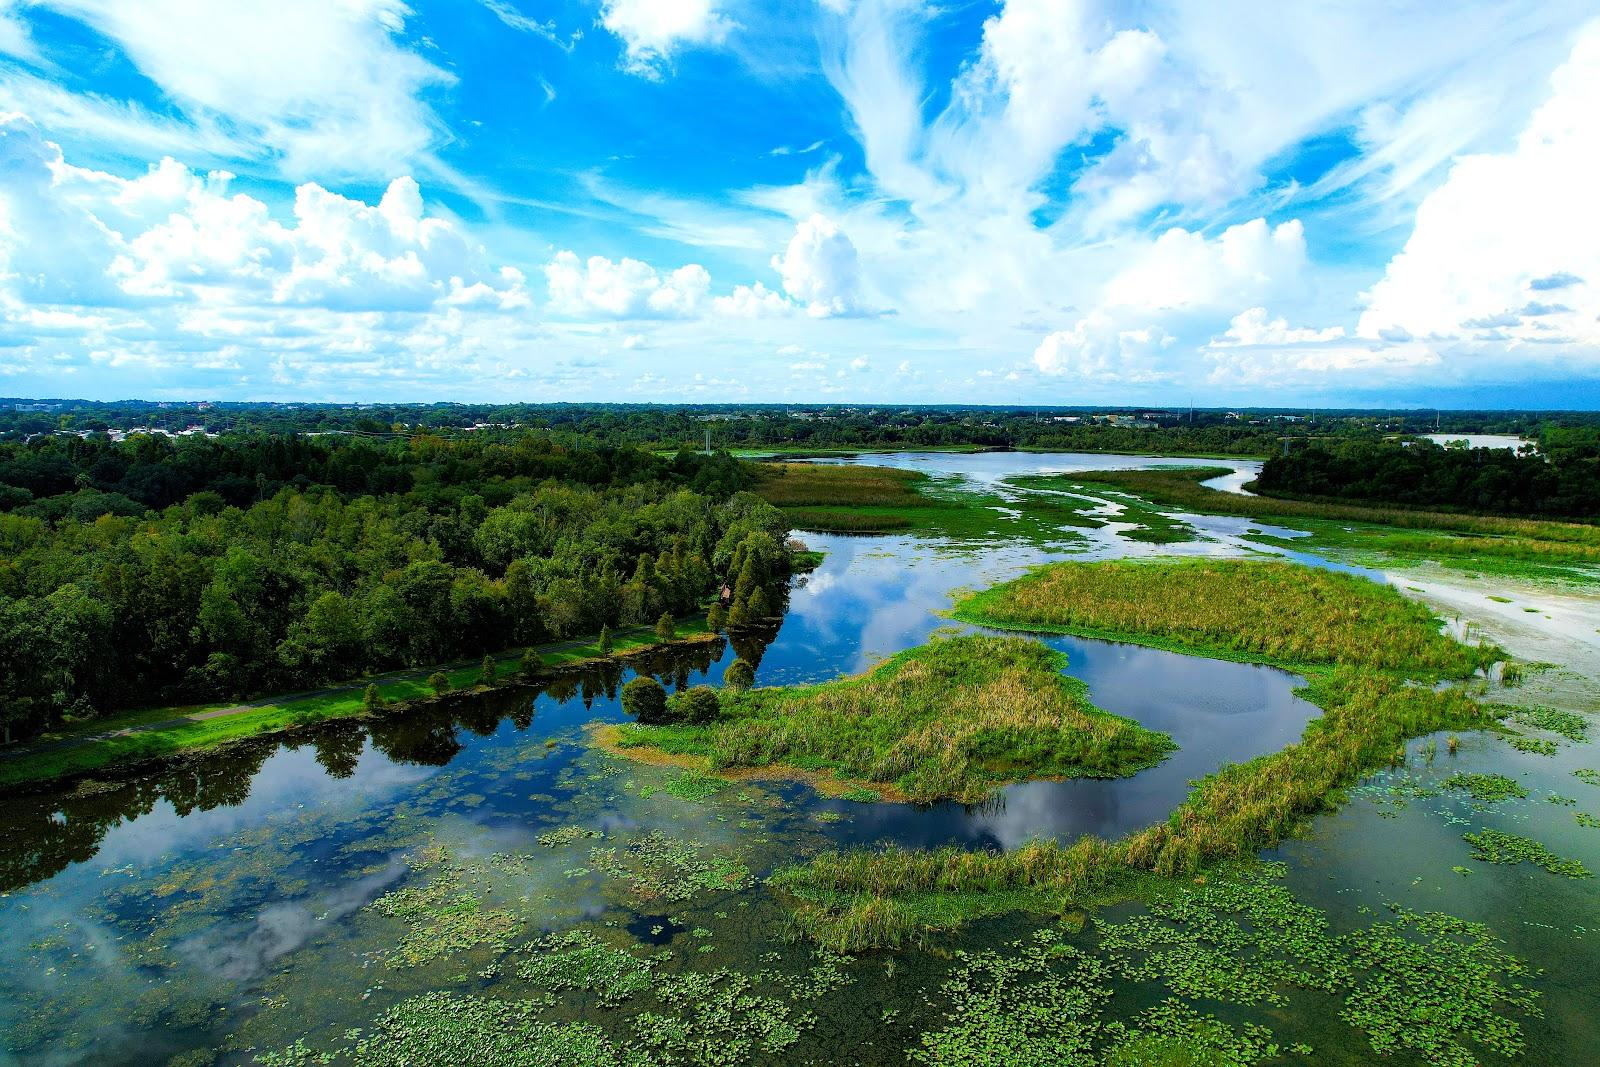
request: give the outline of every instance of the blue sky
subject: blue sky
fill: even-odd
[[[0,395],[235,399],[799,401],[1600,406],[1600,27],[1590,2],[1099,3],[1087,0],[928,3],[917,0],[416,0],[0,0]]]

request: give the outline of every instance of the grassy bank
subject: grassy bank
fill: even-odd
[[[1079,633],[1200,654],[1292,667],[1309,679],[1303,695],[1324,710],[1296,745],[1202,778],[1165,822],[1113,843],[1086,838],[1068,846],[1045,840],[1003,854],[952,849],[829,852],[779,874],[774,883],[794,897],[800,929],[822,943],[858,948],[896,945],[976,916],[1020,908],[1053,911],[1170,891],[1173,881],[1253,856],[1293,832],[1306,818],[1338,801],[1341,790],[1395,757],[1408,739],[1441,730],[1484,728],[1496,722],[1492,713],[1459,690],[1415,684],[1469,673],[1500,655],[1496,649],[1471,649],[1442,637],[1432,618],[1391,590],[1357,579],[1285,564],[1233,561],[1219,562],[1058,564],[963,601],[956,614],[969,620],[1041,631]]]
[[[1160,761],[1172,746],[1171,739],[1092,706],[1082,683],[1060,674],[1065,657],[1031,640],[982,636],[942,638],[895,656],[863,675],[816,685],[724,692],[721,718],[705,726],[625,726],[617,733],[616,746],[623,753],[695,757],[709,770],[786,767],[870,786],[887,795],[925,803],[946,797],[977,802],[1001,784],[1027,779],[1124,776]]]
[[[13,752],[0,753],[0,791],[39,785],[54,780],[108,769],[125,770],[136,764],[214,748],[247,738],[255,738],[332,720],[358,718],[372,713],[365,703],[366,686],[375,684],[389,714],[411,701],[435,699],[435,693],[427,680],[432,671],[420,670],[351,681],[326,690],[243,704],[150,708],[84,723],[38,737]],[[532,649],[538,666],[534,678],[605,658],[618,658],[663,643],[649,626],[613,633],[611,651],[602,653],[597,638],[557,643]],[[483,685],[482,662],[442,668],[453,691],[470,690]],[[521,684],[523,649],[495,656],[498,683]],[[672,640],[676,643],[714,640],[699,620],[681,621]]]
[[[1228,493],[1203,486],[1202,482],[1230,472],[1222,468],[1167,468],[1150,470],[1096,471],[1091,474],[1046,476],[1033,481],[1036,488],[1102,487],[1133,493],[1159,503],[1199,513],[1242,516],[1265,522],[1283,522],[1311,532],[1312,538],[1286,541],[1261,536],[1262,541],[1297,548],[1334,548],[1454,563],[1480,569],[1517,570],[1516,564],[1536,565],[1600,564],[1600,526],[1593,525],[1368,506]]]

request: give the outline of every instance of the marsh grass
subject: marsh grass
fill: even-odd
[[[1344,790],[1387,761],[1411,738],[1448,730],[1494,728],[1496,716],[1457,687],[1416,684],[1466,674],[1499,656],[1498,649],[1464,647],[1441,635],[1429,613],[1388,589],[1358,578],[1286,564],[1230,561],[1216,562],[1058,564],[963,601],[955,614],[968,621],[1111,638],[1193,653],[1293,667],[1308,679],[1301,694],[1324,710],[1296,744],[1242,764],[1229,765],[1200,780],[1166,821],[1112,843],[1089,837],[1069,845],[1043,840],[1003,853],[945,850],[830,851],[778,874],[773,884],[795,897],[797,922],[806,933],[833,947],[880,947],[914,942],[923,930],[958,924],[964,910],[975,916],[1021,906],[1054,911],[1110,899],[1147,897],[1163,880],[1195,876],[1222,863],[1246,860],[1295,832],[1307,818],[1338,803]],[[926,894],[947,895],[946,909],[933,908]]]
[[[1169,738],[1092,706],[1082,683],[1061,674],[1066,658],[1033,640],[990,636],[944,637],[890,658],[863,675],[817,685],[724,692],[721,718],[703,727],[624,726],[617,735],[620,750],[643,749],[703,757],[711,770],[789,766],[875,786],[898,797],[924,803],[948,797],[974,803],[1002,784],[1031,778],[1120,777],[1159,762],[1173,746]]]
[[[1299,667],[1341,664],[1407,672],[1415,676],[1460,678],[1502,657],[1496,647],[1468,647],[1442,635],[1429,610],[1388,587],[1357,576],[1281,562],[1229,560],[1182,560],[1054,565],[971,596],[957,604],[956,618],[982,625],[1118,639],[1210,656]]]

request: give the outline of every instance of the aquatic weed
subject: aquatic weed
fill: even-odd
[[[1580,861],[1561,857],[1551,852],[1541,843],[1525,837],[1492,829],[1487,829],[1474,833],[1464,834],[1464,838],[1473,848],[1473,858],[1480,861],[1501,864],[1531,863],[1557,875],[1577,879],[1590,878],[1591,874]]]

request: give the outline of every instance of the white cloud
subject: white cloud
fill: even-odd
[[[174,368],[232,376],[241,385],[270,358],[290,380],[319,381],[329,375],[378,375],[402,366],[416,380],[431,378],[504,346],[530,327],[524,314],[530,303],[522,275],[516,268],[496,265],[457,222],[428,215],[416,183],[407,176],[393,181],[377,205],[348,199],[309,182],[297,190],[291,218],[278,219],[264,202],[230,190],[231,174],[199,174],[169,158],[131,179],[75,167],[22,115],[0,115],[0,342],[11,346],[7,358],[24,373],[40,374],[57,362],[159,376]]]
[[[785,291],[796,301],[806,306],[809,315],[817,318],[860,313],[860,276],[856,250],[848,236],[830,219],[820,214],[813,214],[810,218],[799,223],[783,255],[773,257],[772,265],[781,275]]]
[[[1595,176],[1600,170],[1600,25],[1595,22],[1580,36],[1568,60],[1550,78],[1549,93],[1509,152],[1463,156],[1454,163],[1444,184],[1421,201],[1412,235],[1368,294],[1356,332],[1372,339],[1396,336],[1443,339],[1490,339],[1511,347],[1565,343],[1592,346],[1600,342],[1600,200],[1595,193]]]
[[[1246,310],[1233,317],[1227,330],[1223,336],[1212,341],[1212,347],[1256,346],[1328,342],[1342,338],[1345,334],[1343,327],[1335,326],[1319,329],[1290,327],[1285,318],[1269,319],[1267,309],[1258,306]]]
[[[37,50],[31,38],[26,22],[16,14],[15,10],[19,5],[19,0],[0,0],[0,53],[24,59],[33,60],[38,56]]]
[[[1308,261],[1303,226],[1295,219],[1272,228],[1261,218],[1230,227],[1214,240],[1175,226],[1162,234],[1134,263],[1116,275],[1105,287],[1104,303],[1152,311],[1241,305],[1266,293],[1286,290],[1299,284]]]
[[[1058,331],[1047,335],[1034,351],[1033,360],[1039,370],[1047,375],[1066,376],[1093,382],[1143,384],[1165,381],[1172,376],[1162,367],[1160,356],[1176,339],[1158,326],[1123,328],[1112,317],[1101,311],[1096,311],[1078,321],[1070,330]]]
[[[717,314],[737,318],[757,318],[792,314],[796,309],[782,294],[769,289],[759,281],[751,285],[738,285],[729,295],[713,298],[713,307]]]
[[[865,357],[857,357],[850,361],[850,369],[859,373],[868,370],[870,366],[870,361]]]
[[[675,50],[684,45],[719,45],[737,25],[721,13],[719,0],[604,0],[600,24],[620,39],[625,47],[624,67],[631,72],[657,78]]]
[[[544,267],[553,308],[579,318],[597,316],[619,319],[686,318],[697,316],[706,303],[711,278],[703,266],[691,263],[663,275],[646,263],[628,257],[616,262],[598,255],[581,262],[572,251],[562,251]]]
[[[80,20],[115,42],[138,69],[159,86],[199,132],[224,126],[240,156],[268,155],[290,176],[391,175],[407,168],[446,138],[439,119],[421,97],[430,89],[452,84],[455,77],[399,44],[411,9],[401,0],[231,0],[226,4],[203,0],[40,0],[38,5]],[[89,101],[98,106],[82,110],[86,120],[105,110],[105,101]]]

